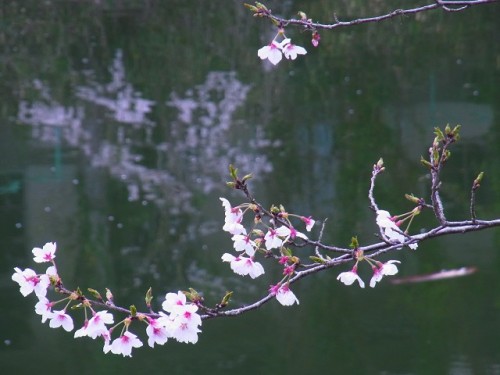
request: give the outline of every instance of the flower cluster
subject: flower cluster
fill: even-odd
[[[238,254],[236,256],[229,253],[222,254],[222,261],[229,262],[232,270],[237,274],[254,278],[261,276],[265,271],[261,263],[254,260],[258,252],[267,256],[271,255],[273,250],[277,250],[280,254],[275,256],[283,266],[283,278],[275,285],[271,285],[269,291],[282,305],[288,306],[300,302],[289,288],[289,282],[300,260],[292,255],[286,245],[300,239],[307,242],[308,237],[293,226],[289,218],[295,216],[305,224],[306,231],[311,231],[316,221],[310,217],[299,216],[287,213],[283,208],[275,209],[274,216],[269,225],[264,224],[261,217],[261,210],[253,204],[243,204],[234,208],[226,198],[220,198],[225,212],[225,222],[222,230],[232,233],[233,247]],[[246,228],[242,225],[244,214],[248,212],[252,213],[254,217],[252,229],[247,232]]]
[[[95,339],[99,337],[104,340],[103,352],[131,356],[132,349],[143,346],[141,339],[129,330],[132,322],[139,321],[147,324],[146,333],[148,340],[148,345],[153,348],[155,344],[162,345],[170,338],[186,343],[196,343],[202,322],[200,316],[197,312],[198,306],[194,303],[188,303],[184,292],[170,293],[166,294],[162,307],[165,312],[146,314],[137,312],[131,308],[130,315],[113,326],[115,317],[107,310],[96,311],[94,308],[96,303],[89,300],[78,290],[73,292],[65,290],[61,280],[57,273],[55,261],[56,243],[47,243],[41,248],[36,247],[32,250],[35,262],[40,263],[49,262],[53,264],[44,273],[40,274],[29,268],[22,270],[16,267],[11,279],[19,284],[21,295],[26,296],[33,293],[37,296],[38,301],[35,306],[35,312],[40,315],[42,323],[48,321],[51,328],[61,327],[70,333],[74,328],[73,318],[66,312],[72,303],[77,303],[75,307],[83,308],[85,316],[83,326],[75,331],[74,337],[77,338],[86,336]],[[68,296],[60,300],[52,301],[47,298],[47,291],[51,285]],[[123,326],[119,336],[112,341],[112,334],[119,326]],[[56,310],[54,306],[61,303],[65,304],[62,309]],[[108,301],[113,299],[109,292]],[[88,310],[92,314],[89,320],[88,316]],[[98,305],[104,305],[101,301]]]
[[[414,217],[419,214],[421,210],[420,205],[412,210],[403,214],[392,217],[389,212],[385,210],[377,210],[376,215],[376,222],[384,239],[390,243],[407,245],[411,249],[416,250],[418,246],[418,242],[407,234],[410,225]],[[395,260],[391,260],[385,263],[380,262],[364,256],[363,252],[357,248],[357,241],[354,237],[355,245],[354,256],[356,263],[350,271],[340,273],[336,279],[348,286],[357,281],[362,289],[365,287],[365,283],[359,276],[357,272],[359,262],[366,261],[371,265],[373,275],[370,281],[370,287],[375,287],[377,283],[381,281],[384,276],[390,276],[398,273],[398,269],[396,265],[399,261]],[[404,232],[398,227],[408,220],[410,221]],[[403,245],[397,249],[402,249]]]
[[[390,260],[386,263],[382,263],[377,261],[369,260],[369,258],[363,258],[372,264],[373,275],[370,281],[370,287],[374,288],[377,282],[380,282],[384,276],[388,276],[397,274],[398,269],[395,263],[401,263],[396,260]],[[361,288],[365,288],[365,283],[360,277],[357,272],[357,263],[350,271],[340,273],[337,278],[338,280],[346,285],[352,285],[356,281],[358,282]]]
[[[270,44],[263,47],[258,50],[258,56],[263,60],[268,59],[273,65],[277,65],[282,59],[283,55],[288,59],[295,60],[298,55],[304,55],[308,52],[302,47],[291,43],[291,39],[285,37],[281,42],[277,42],[275,37]]]

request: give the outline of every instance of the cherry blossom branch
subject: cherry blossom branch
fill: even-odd
[[[370,181],[370,185],[369,189],[368,196],[370,203],[370,208],[376,213],[379,209],[375,201],[374,194],[375,182],[376,178],[380,173],[384,171],[383,163],[383,159],[381,158],[373,167],[372,171],[372,175]]]
[[[495,3],[500,0],[484,0],[456,1],[436,0],[432,3],[407,9],[396,9],[386,14],[370,17],[354,19],[349,21],[340,21],[335,13],[333,15],[333,23],[326,23],[314,22],[306,16],[305,12],[299,12],[300,19],[291,18],[291,19],[284,18],[274,15],[271,10],[267,8],[264,4],[256,2],[256,6],[244,4],[253,12],[255,16],[267,18],[277,25],[282,28],[288,26],[296,26],[301,27],[307,30],[332,30],[341,27],[347,27],[369,23],[379,22],[399,16],[409,15],[437,9],[441,9],[448,12],[456,12],[465,10],[473,6]]]
[[[385,170],[382,158],[373,167],[368,194],[371,208],[375,213],[382,241],[360,247],[356,236],[351,239],[350,249],[328,245],[322,242],[326,219],[322,223],[316,241],[295,229],[292,220],[300,219],[307,232],[311,231],[315,223],[312,218],[288,213],[282,205],[267,209],[252,196],[247,184],[252,175],[247,175],[240,179],[235,168],[229,167],[232,180],[227,185],[242,192],[247,202],[233,207],[226,198],[220,198],[225,212],[225,222],[223,230],[232,234],[234,250],[243,253],[236,256],[227,253],[222,256],[222,260],[230,263],[231,269],[239,275],[255,278],[265,273],[264,267],[255,260],[258,255],[263,255],[267,262],[277,262],[283,266],[283,272],[275,285],[271,285],[267,293],[252,303],[229,309],[227,307],[233,292],[227,292],[214,307],[208,307],[199,293],[191,288],[186,292],[167,293],[161,305],[164,311],[157,312],[152,309],[152,289],[147,290],[145,302],[149,312],[139,312],[134,304],[128,309],[114,304],[112,293],[106,288],[106,300],[94,289],[88,289],[90,297],[86,295],[78,288],[71,290],[66,287],[58,274],[55,259],[56,243],[48,243],[42,248],[33,248],[35,263],[52,263],[45,273],[38,274],[31,269],[15,269],[12,279],[19,284],[21,293],[25,296],[33,292],[39,299],[34,310],[42,316],[42,323],[48,320],[51,328],[63,327],[67,331],[73,330],[74,324],[66,309],[84,310],[84,325],[75,332],[75,337],[89,336],[94,339],[100,336],[104,341],[103,351],[130,357],[132,349],[143,345],[139,337],[128,329],[137,321],[145,323],[149,346],[162,345],[171,337],[181,342],[196,343],[202,321],[217,318],[237,316],[258,308],[275,299],[286,307],[300,302],[289,287],[304,278],[347,263],[354,263],[350,271],[341,272],[336,278],[347,286],[357,282],[364,289],[365,283],[357,274],[358,264],[367,264],[374,272],[369,284],[372,288],[386,276],[397,274],[399,260],[390,260],[384,263],[377,260],[380,255],[407,247],[415,250],[421,242],[441,236],[460,234],[492,228],[500,226],[500,219],[488,220],[478,220],[475,211],[475,192],[479,187],[483,177],[482,171],[472,183],[471,196],[471,220],[449,221],[445,219],[444,210],[439,191],[441,184],[440,173],[451,155],[449,147],[459,139],[459,125],[452,129],[447,125],[444,130],[435,129],[435,137],[429,152],[429,160],[420,160],[431,172],[431,206],[422,199],[406,193],[406,198],[416,206],[404,214],[391,216],[388,211],[379,209],[374,193],[376,177]],[[423,233],[410,236],[409,229],[412,222],[424,208],[432,209],[438,220],[437,226]],[[64,299],[50,301],[46,298],[47,290],[51,285]],[[248,233],[244,226],[243,217],[245,213],[253,214],[251,229]],[[109,311],[118,313],[125,317],[115,324],[113,316]],[[326,249],[339,254],[335,258],[322,254]],[[111,342],[111,335],[120,326],[120,335]],[[54,310],[55,304],[66,304],[61,310]],[[405,231],[399,228],[406,222]],[[307,247],[312,255],[308,256]]]

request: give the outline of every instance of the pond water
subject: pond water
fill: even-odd
[[[35,297],[22,298],[11,278],[13,267],[33,267],[31,248],[56,240],[58,268],[68,288],[112,289],[117,304],[141,306],[146,290],[152,286],[158,304],[166,292],[192,287],[203,293],[208,304],[216,304],[226,290],[234,290],[233,308],[261,298],[281,274],[275,266],[259,279],[238,278],[219,258],[232,247],[230,237],[221,230],[225,217],[218,197],[224,196],[236,204],[245,198],[225,187],[231,162],[243,173],[254,173],[250,188],[263,205],[282,204],[290,211],[327,221],[323,241],[345,247],[355,235],[363,245],[375,242],[376,227],[367,197],[371,167],[382,156],[387,167],[375,190],[379,205],[395,213],[412,209],[404,193],[428,196],[430,179],[419,161],[433,139],[434,126],[462,124],[462,136],[443,175],[443,197],[449,219],[467,219],[471,182],[481,170],[487,174],[476,201],[479,218],[500,217],[500,46],[500,8],[497,3],[454,14],[437,12],[323,33],[319,48],[310,46],[310,34],[290,29],[286,34],[309,51],[307,55],[273,66],[257,58],[257,50],[271,40],[275,31],[268,22],[252,17],[239,1],[8,1],[2,4],[1,126],[0,132],[1,295],[0,363],[5,372],[116,374],[160,371],[177,374],[234,372],[239,374],[270,373],[409,374],[500,374],[500,356],[499,231],[493,230],[420,243],[419,250],[391,253],[387,259],[400,259],[400,277],[474,266],[478,272],[466,277],[425,283],[394,285],[385,279],[373,290],[344,286],[335,279],[347,266],[314,275],[293,286],[301,305],[285,308],[274,301],[241,317],[207,320],[196,346],[171,342],[152,351],[148,346],[134,352],[132,359],[103,354],[101,344],[40,324],[40,316],[34,314]],[[400,2],[326,1],[270,1],[274,13],[290,16],[301,9],[316,19],[334,13],[346,18],[378,15],[401,6]],[[436,224],[431,214],[425,211],[412,226],[413,233]],[[370,276],[370,269],[359,270],[366,281]],[[77,326],[84,318],[74,311]]]

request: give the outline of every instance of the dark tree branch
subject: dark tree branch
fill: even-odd
[[[448,12],[459,12],[474,6],[499,2],[500,0],[482,0],[460,1],[453,1],[435,0],[434,3],[407,9],[398,9],[394,10],[389,13],[377,16],[355,19],[348,21],[340,21],[335,13],[333,16],[334,23],[326,23],[314,22],[310,19],[297,19],[293,18],[289,19],[284,18],[273,15],[271,11],[267,9],[256,7],[255,15],[271,19],[275,23],[281,27],[291,26],[290,25],[302,27],[311,30],[330,30],[341,27],[345,27],[369,23],[379,22],[399,16],[409,15],[437,9],[441,9]]]

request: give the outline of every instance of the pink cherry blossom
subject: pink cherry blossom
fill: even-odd
[[[223,227],[223,230],[228,232],[234,235],[239,234],[246,234],[246,230],[241,223],[243,218],[243,214],[241,210],[237,207],[233,208],[230,203],[227,199],[221,197],[220,199],[224,208],[225,212],[225,223]]]
[[[56,243],[54,242],[55,243],[48,242],[42,247],[44,248],[39,248],[37,247],[33,248],[32,252],[34,256],[34,261],[38,263],[49,262],[53,261],[55,258],[56,247]]]
[[[263,274],[264,274],[264,269],[260,263],[253,261],[253,259],[242,256],[235,257],[228,253],[224,253],[221,259],[225,262],[230,262],[230,266],[233,271],[237,274],[245,276],[245,275],[249,275],[253,279]]]
[[[48,300],[45,296],[40,296],[38,302],[35,306],[35,312],[38,314],[42,316],[42,318],[41,322],[43,323],[48,319],[52,318],[53,313],[52,310],[53,303]]]
[[[286,275],[292,275],[294,273],[295,269],[295,265],[294,264],[289,266],[288,266],[284,268],[283,274]]]
[[[273,65],[277,65],[282,59],[282,45],[273,40],[270,44],[263,47],[258,50],[258,56],[263,60],[268,59]]]
[[[288,285],[284,284],[278,289],[276,294],[275,295],[277,300],[284,306],[290,306],[294,304],[295,303],[299,304],[299,302],[297,298],[294,293],[290,290]]]
[[[306,229],[308,232],[311,231],[311,230],[315,223],[315,219],[314,221],[311,217],[312,216],[306,217],[303,216],[299,218],[306,224]]]
[[[366,287],[362,279],[358,276],[356,266],[355,268],[354,266],[352,270],[347,272],[343,272],[338,275],[337,280],[339,280],[346,285],[352,285],[357,280],[361,288],[362,288]]]
[[[112,314],[107,312],[107,310],[103,310],[94,314],[92,318],[89,320],[87,328],[87,335],[94,339],[105,334],[108,330],[106,324],[114,324],[114,318]]]
[[[56,328],[61,327],[68,332],[72,331],[74,327],[73,321],[70,315],[66,314],[65,310],[60,310],[58,311],[53,311],[53,315],[50,319],[49,326],[52,328]]]
[[[76,338],[88,336],[88,330],[87,332],[88,325],[88,321],[87,318],[84,322],[84,324],[80,329],[76,330],[74,334],[74,338]]]
[[[255,254],[255,249],[256,245],[254,241],[251,240],[249,235],[239,234],[232,236],[233,244],[233,246],[236,251],[244,251],[247,255],[252,256]]]
[[[373,269],[374,273],[370,281],[370,287],[374,288],[377,282],[380,282],[383,277],[383,276],[387,276],[394,275],[398,273],[398,269],[396,265],[393,263],[400,263],[400,261],[395,260],[391,260],[387,262],[379,265],[380,266],[374,266]]]
[[[153,348],[155,344],[162,345],[166,343],[168,339],[169,335],[165,326],[164,326],[157,320],[152,318],[148,318],[149,326],[145,329],[148,336],[148,345]]]
[[[106,354],[110,351],[111,351],[111,332],[109,331],[104,332],[101,336],[104,340],[103,352]]]
[[[279,263],[283,265],[287,264],[290,258],[289,256],[281,256],[279,260]]]
[[[270,285],[269,292],[271,295],[275,296],[278,292],[279,289],[281,285],[279,282],[278,284],[274,285]]]
[[[196,324],[191,323],[182,317],[176,317],[170,321],[170,325],[167,327],[171,336],[180,342],[187,343],[191,343],[195,344],[198,340],[198,333],[201,331]]]
[[[279,234],[277,230],[273,228],[269,228],[269,229],[265,236],[264,237],[266,249],[270,250],[274,248],[279,248],[283,245],[283,241],[280,237],[279,239]]]
[[[139,340],[137,336],[129,331],[125,331],[123,335],[113,341],[111,345],[111,352],[114,354],[122,354],[124,357],[127,356],[131,357],[132,348],[138,348],[143,346],[143,343]]]
[[[181,290],[176,293],[167,293],[165,297],[165,301],[162,303],[162,307],[165,311],[170,312],[176,314],[181,314],[185,311],[186,303],[186,296]]]
[[[290,39],[284,39],[282,42],[282,49],[284,56],[288,59],[294,60],[296,59],[298,55],[303,55],[307,54],[307,51],[302,47],[292,44]]]
[[[276,231],[279,237],[284,237],[286,238],[282,241],[285,242],[289,240],[287,239],[291,239],[293,240],[298,237],[307,240],[307,236],[304,234],[298,231],[292,226],[288,227],[284,226],[280,226]]]
[[[385,210],[379,210],[375,213],[377,214],[376,221],[377,224],[383,232],[386,237],[391,241],[397,243],[403,243],[409,239],[407,236],[406,237],[392,218],[389,212]],[[411,249],[416,250],[419,244],[415,242],[408,245]],[[397,249],[401,249],[401,247]]]
[[[22,295],[26,297],[28,295],[33,292],[39,297],[43,297],[46,296],[48,286],[51,284],[49,278],[46,274],[38,275],[31,269],[27,268],[23,271],[17,267],[13,269],[16,271],[12,276],[12,280],[18,283],[20,287],[20,291]]]

